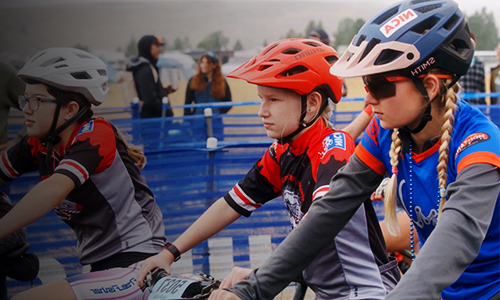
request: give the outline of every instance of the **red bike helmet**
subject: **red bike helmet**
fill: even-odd
[[[281,88],[289,89],[294,91],[300,95],[306,95],[316,89],[320,89],[324,91],[329,98],[335,103],[339,103],[342,93],[343,78],[331,75],[329,71],[331,66],[340,58],[333,48],[322,43],[311,39],[297,38],[291,38],[278,41],[268,46],[257,55],[227,75],[227,77],[241,79],[253,84]]]

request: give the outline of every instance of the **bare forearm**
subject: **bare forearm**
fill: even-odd
[[[0,220],[0,240],[42,217],[64,200],[66,196],[72,188],[67,187],[68,181],[72,184],[74,183],[66,176],[58,174],[55,174],[55,179],[50,178],[39,183],[24,196],[18,204],[13,207],[11,211]],[[63,184],[57,179],[62,179]]]
[[[241,216],[231,207],[227,203],[223,198],[220,198],[181,235],[174,243],[174,244],[182,254],[222,230]]]

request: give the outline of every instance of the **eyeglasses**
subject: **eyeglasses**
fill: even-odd
[[[39,109],[41,101],[42,102],[46,102],[57,103],[57,100],[53,99],[43,98],[34,96],[28,98],[22,95],[18,96],[18,102],[21,109],[23,109],[27,103],[29,108],[32,111],[36,111]]]
[[[395,82],[400,82],[410,80],[410,78],[401,76],[386,76],[371,75],[367,76],[362,77],[366,92],[371,94],[372,97],[377,100],[392,97],[396,94],[396,87]],[[442,74],[432,74],[440,79],[450,79],[452,75]],[[417,78],[423,78],[429,74],[423,74]]]

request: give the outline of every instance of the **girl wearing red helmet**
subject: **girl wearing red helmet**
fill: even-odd
[[[354,150],[354,141],[348,133],[333,130],[329,120],[330,107],[328,98],[337,103],[341,96],[342,78],[329,75],[329,68],[339,59],[336,50],[312,39],[286,39],[271,44],[259,54],[228,75],[257,85],[258,94],[262,101],[258,114],[261,118],[268,135],[276,140],[243,179],[213,205],[165,251],[144,261],[137,279],[141,283],[147,271],[159,266],[169,271],[171,263],[182,253],[215,234],[243,215],[248,217],[253,211],[272,199],[281,196],[288,211],[292,228],[297,228],[313,201],[319,201],[328,190],[331,177],[346,164]],[[377,218],[368,195],[365,204],[357,210],[343,232],[329,242],[316,257],[308,257],[310,264],[302,274],[305,281],[315,292],[317,299],[346,299],[356,294],[359,299],[383,299],[398,281],[400,276],[396,261],[388,257]],[[226,288],[236,281],[244,279],[251,270],[247,270],[226,278],[221,287]],[[316,241],[306,239],[295,246],[299,250]]]
[[[468,71],[474,52],[474,46],[464,14],[453,0],[408,0],[392,5],[365,23],[340,59],[330,70],[333,75],[362,76],[368,93],[365,102],[372,105],[375,115],[362,138],[348,164],[333,177],[329,191],[322,200],[314,202],[305,221],[285,239],[261,268],[250,274],[246,281],[237,284],[229,289],[237,295],[224,294],[219,299],[271,299],[309,263],[307,257],[316,255],[351,222],[350,217],[381,182],[387,172],[391,177],[384,202],[387,226],[394,232],[398,231],[395,208],[397,200],[411,219],[409,239],[415,245],[414,235],[418,234],[422,245],[416,258],[397,286],[386,298],[392,300],[439,299],[500,299],[500,213],[498,207],[500,196],[500,130],[479,111],[457,97],[455,82]],[[297,243],[306,245],[298,250]]]

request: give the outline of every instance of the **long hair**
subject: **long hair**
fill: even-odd
[[[213,69],[211,90],[210,94],[217,99],[224,98],[226,95],[226,84],[221,69],[220,62],[217,62],[214,71]],[[201,61],[205,58],[209,63],[214,64],[214,60],[208,55],[204,54],[200,58],[198,62],[198,68],[197,72],[193,77],[191,81],[190,88],[199,92],[201,92],[205,90],[207,86],[207,81],[200,67]]]
[[[73,92],[59,90],[52,86],[46,84],[48,93],[53,96],[57,98],[58,93],[62,91],[61,103],[61,107],[67,106],[70,102],[75,101],[79,106],[80,111],[88,102],[86,98],[82,94]],[[119,137],[123,142],[130,156],[135,164],[141,169],[145,166],[146,162],[146,158],[141,148],[137,146],[132,146],[127,143],[120,131],[116,128]],[[77,124],[80,124],[91,119],[93,115],[93,112],[90,107],[85,114],[76,121]],[[28,83],[34,84],[35,82],[29,82]]]
[[[454,122],[454,115],[458,98],[456,93],[458,90],[458,83],[451,88],[447,88],[451,82],[451,78],[444,81],[440,80],[440,87],[437,97],[439,106],[445,107],[445,112],[443,118],[443,124],[441,128],[441,133],[438,163],[437,167],[440,192],[440,202],[438,212],[438,216],[440,216],[446,199],[445,193],[447,185],[447,167],[449,155],[449,150]],[[399,161],[399,154],[401,150],[401,141],[398,134],[399,130],[397,128],[393,130],[392,138],[392,142],[389,155],[393,173],[389,181],[384,202],[385,218],[388,230],[393,235],[397,235],[399,232],[396,210],[397,184],[397,168]],[[433,70],[429,73],[445,73],[438,70]]]

